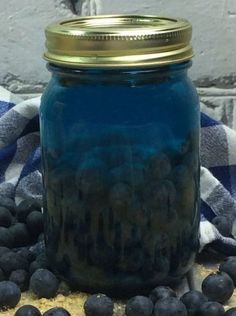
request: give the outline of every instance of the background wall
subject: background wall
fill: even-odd
[[[49,79],[49,74],[45,67],[45,63],[42,59],[42,54],[44,50],[44,30],[47,24],[53,21],[71,17],[76,14],[81,15],[120,13],[148,14],[178,16],[187,18],[192,22],[194,31],[193,43],[196,54],[191,72],[191,76],[197,85],[205,88],[214,86],[220,89],[227,88],[223,91],[202,89],[200,93],[206,106],[206,111],[211,110],[223,120],[232,115],[235,104],[236,90],[236,0],[145,0],[37,0],[0,0],[0,84],[17,93],[26,93],[41,92],[43,88]],[[225,113],[226,107],[229,112]],[[233,108],[230,113],[229,108]]]

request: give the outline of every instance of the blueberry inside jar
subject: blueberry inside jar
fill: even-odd
[[[52,78],[43,94],[40,111],[41,142],[44,191],[44,218],[47,255],[52,268],[70,283],[72,288],[91,292],[102,292],[110,295],[126,297],[138,294],[145,294],[158,285],[170,284],[179,280],[190,269],[198,250],[199,206],[199,103],[197,93],[186,73],[191,65],[192,50],[189,44],[191,36],[191,25],[185,20],[140,16],[105,16],[76,19],[49,26],[46,32],[48,50],[45,55]],[[166,33],[163,38],[163,27]]]

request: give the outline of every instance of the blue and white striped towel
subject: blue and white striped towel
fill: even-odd
[[[11,93],[0,86],[0,195],[8,196],[15,199],[16,205],[24,198],[32,198],[42,204],[42,180],[40,168],[39,128],[38,115],[40,101],[40,97],[35,98],[25,101],[19,100]],[[202,248],[207,244],[212,244],[215,248],[223,253],[230,255],[236,255],[236,241],[233,237],[235,231],[232,231],[232,238],[226,238],[222,236],[211,222],[214,217],[218,215],[226,215],[233,224],[236,218],[236,132],[202,113],[201,116],[201,161],[202,165],[201,172],[201,211],[200,240]],[[236,225],[232,225],[233,229]]]

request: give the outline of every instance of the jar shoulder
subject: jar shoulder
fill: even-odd
[[[167,93],[176,97],[186,95],[190,95],[197,99],[198,97],[197,91],[195,85],[187,75],[183,76],[166,78],[164,80],[153,78],[154,79],[147,82],[143,82],[136,79],[125,82],[126,81],[116,82],[111,81],[104,83],[102,79],[94,82],[82,82],[78,77],[78,80],[74,79],[72,81],[70,77],[61,79],[59,78],[56,79],[52,77],[45,89],[42,98],[42,104],[47,103],[49,99],[51,104],[52,103],[59,100],[66,101],[69,95],[80,95],[84,93],[89,93],[91,97],[95,96],[90,91],[107,91],[111,90],[116,91],[132,91],[136,93],[140,91],[149,93],[150,98],[156,94],[163,94]],[[124,97],[126,96],[121,94],[116,97]],[[100,93],[101,97],[103,95]]]

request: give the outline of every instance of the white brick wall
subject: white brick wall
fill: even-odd
[[[44,30],[47,24],[55,20],[73,17],[76,10],[79,15],[108,14],[115,13],[138,14],[150,14],[179,16],[187,18],[192,22],[194,31],[193,42],[196,54],[190,75],[198,85],[207,87],[228,88],[224,90],[213,88],[199,90],[202,101],[202,110],[236,129],[236,25],[236,0],[155,0],[70,0],[0,0],[0,84],[17,93],[24,93],[41,92],[44,86],[49,79],[49,74],[41,57],[44,50]]]
[[[0,83],[14,91],[22,92],[35,91],[40,91],[49,77],[42,59],[42,55],[44,48],[44,29],[49,22],[73,16],[70,3],[74,4],[77,11],[83,15],[114,13],[123,13],[169,15],[186,17],[192,22],[194,29],[193,42],[196,54],[191,74],[193,79],[202,84],[209,85],[213,82],[219,86],[235,86],[236,76],[236,42],[235,38],[236,30],[236,0],[190,0],[134,0],[130,1],[124,0],[20,0],[0,0],[0,7]]]

